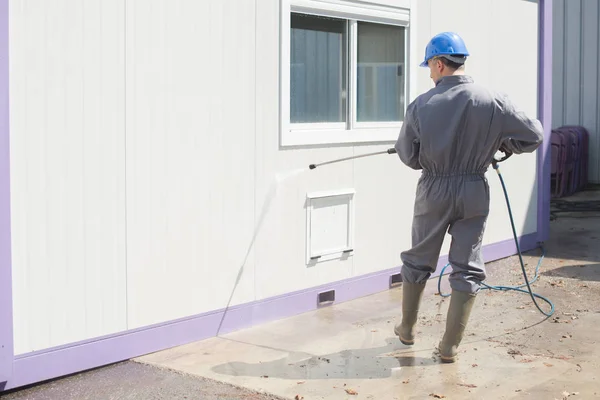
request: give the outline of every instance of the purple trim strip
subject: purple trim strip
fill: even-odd
[[[10,177],[9,115],[9,42],[8,38],[9,26],[8,0],[0,0],[0,382],[10,378],[12,374],[13,354],[13,331],[12,298],[11,251]]]
[[[3,390],[8,390],[101,366],[215,336],[221,320],[224,310],[217,311],[126,332],[17,356],[14,363],[14,374]],[[318,309],[317,300],[318,293],[335,288],[336,294],[336,303],[350,300],[387,290],[390,283],[390,276],[399,272],[399,267],[379,272],[246,304],[230,308],[226,313],[220,333],[225,333]],[[485,260],[490,261],[515,254],[515,246],[512,239],[484,247]],[[523,251],[534,249],[537,244],[537,233],[523,236],[520,240]],[[446,265],[441,259],[440,266]]]
[[[538,241],[543,242],[547,241],[549,236],[550,202],[551,195],[550,190],[550,184],[551,160],[548,156],[551,143],[552,115],[552,0],[540,0],[538,5],[539,19],[539,57],[538,100],[539,118],[544,128],[544,141],[538,153],[538,217],[537,221]]]

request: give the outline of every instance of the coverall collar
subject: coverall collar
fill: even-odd
[[[436,82],[436,86],[443,84],[455,85],[465,83],[473,83],[474,81],[472,77],[468,75],[451,75],[449,76],[445,76]]]

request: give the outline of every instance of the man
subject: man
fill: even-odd
[[[429,67],[435,87],[415,99],[407,108],[405,119],[395,147],[400,160],[409,167],[423,171],[417,187],[412,230],[412,249],[401,253],[403,286],[402,321],[395,328],[395,333],[404,345],[414,345],[414,329],[425,284],[436,268],[443,240],[447,231],[453,237],[448,257],[453,270],[449,278],[452,290],[445,333],[439,345],[442,362],[455,362],[459,346],[481,283],[486,277],[481,251],[482,239],[489,210],[489,186],[484,174],[497,150],[517,154],[534,152],[543,141],[543,130],[540,121],[528,117],[517,110],[506,96],[493,93],[474,83],[472,78],[464,74],[464,64],[469,53],[463,40],[456,33],[444,32],[433,37],[426,48],[425,59],[421,66]]]

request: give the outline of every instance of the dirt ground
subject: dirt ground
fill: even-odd
[[[459,363],[442,365],[436,357],[435,348],[442,334],[449,300],[437,295],[437,280],[428,284],[418,328],[418,343],[412,348],[401,345],[392,333],[393,326],[399,319],[400,288],[250,329],[142,357],[138,360],[103,368],[1,396],[5,400],[88,399],[296,399],[419,399],[434,398],[457,399],[600,399],[600,240],[600,212],[587,211],[571,213],[557,213],[551,224],[551,238],[544,245],[546,252],[541,264],[539,280],[532,285],[535,292],[552,300],[556,308],[555,315],[547,320],[537,309],[527,293],[484,291],[478,298],[461,350]],[[487,284],[517,285],[523,283],[517,257],[511,257],[488,265],[490,276]],[[532,277],[542,251],[538,249],[524,255],[528,273]],[[568,201],[600,199],[600,191],[587,191],[578,194]],[[549,310],[548,304],[538,300],[543,310]],[[443,280],[443,291],[448,292],[447,281]]]

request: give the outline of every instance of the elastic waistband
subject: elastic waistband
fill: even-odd
[[[476,176],[480,176],[484,175],[487,171],[487,169],[481,169],[483,170],[469,171],[458,172],[446,173],[436,173],[428,170],[424,170],[422,171],[422,175],[432,177],[461,177]]]

